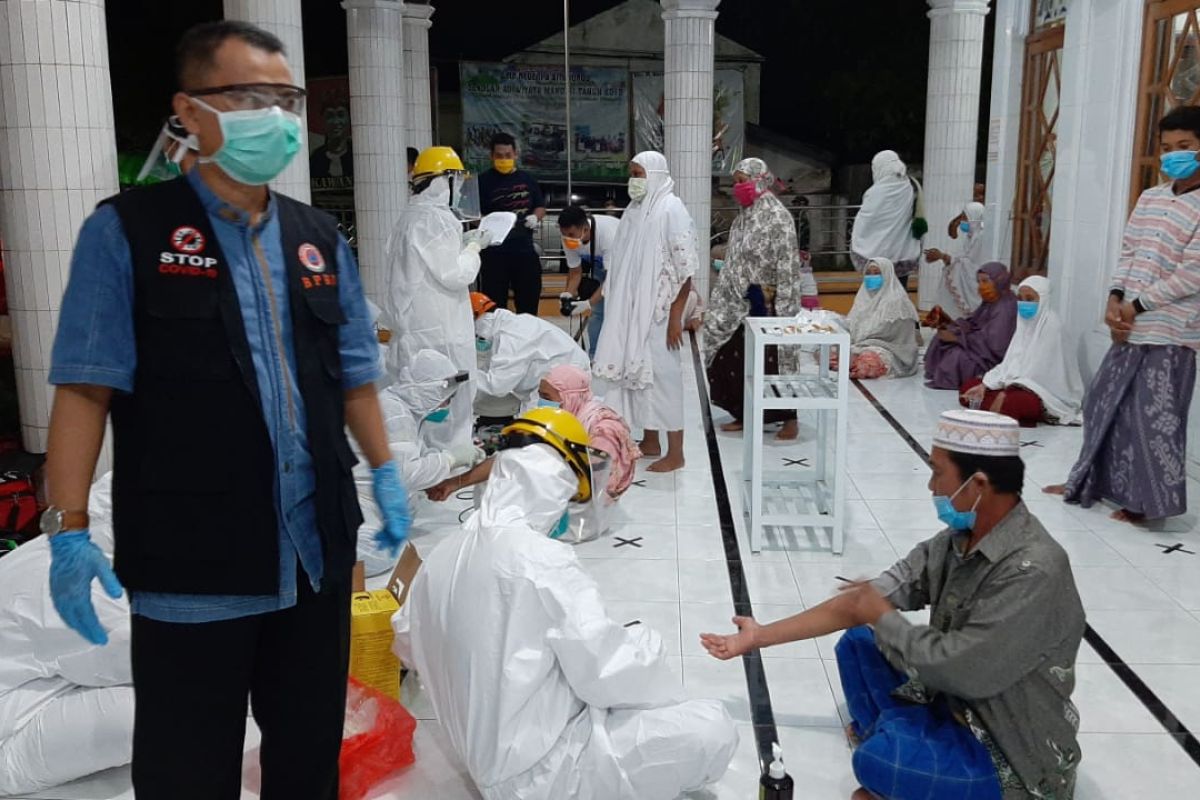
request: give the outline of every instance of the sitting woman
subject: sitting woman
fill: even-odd
[[[591,391],[591,373],[571,365],[560,365],[551,369],[541,380],[539,386],[539,405],[559,406],[577,417],[587,431],[591,446],[609,455],[609,474],[606,491],[609,498],[616,500],[628,489],[634,478],[636,464],[641,454],[628,425],[616,412],[593,397]],[[448,479],[426,491],[431,500],[440,501],[463,488],[486,481],[490,475],[494,459],[489,458],[462,475]]]
[[[909,376],[917,371],[919,342],[916,324],[917,312],[895,273],[893,263],[887,258],[873,258],[865,266],[863,281],[847,318],[847,324],[851,338],[851,355],[850,374],[852,378],[862,379]]]
[[[1008,268],[997,262],[991,262],[978,269],[978,288],[983,302],[971,315],[954,321],[936,320],[937,337],[928,347],[925,358],[925,384],[931,388],[957,390],[972,378],[980,377],[1002,361],[1015,332],[1017,313],[1017,300],[1010,287],[1011,280]]]
[[[1045,277],[1033,276],[1020,283],[1018,294],[1018,319],[1015,333],[1003,361],[980,378],[972,378],[961,388],[960,401],[962,405],[997,412],[1016,419],[1023,427],[1034,427],[1039,421],[1062,425],[1071,425],[1080,423],[1083,385],[1076,361],[1069,356],[1061,322],[1049,305],[1049,282]]]

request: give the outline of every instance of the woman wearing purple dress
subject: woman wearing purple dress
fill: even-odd
[[[982,304],[969,316],[939,324],[937,336],[927,349],[925,360],[925,384],[932,388],[958,390],[969,379],[983,375],[1002,361],[1016,328],[1017,312],[1016,297],[1011,290],[1011,278],[1008,269],[1000,262],[989,262],[978,270],[979,287]]]

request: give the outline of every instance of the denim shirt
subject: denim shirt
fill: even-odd
[[[303,399],[299,392],[284,258],[275,197],[256,226],[251,226],[249,215],[217,198],[194,171],[187,178],[201,200],[232,275],[257,378],[262,409],[274,451],[277,472],[272,494],[279,523],[279,590],[277,595],[231,596],[133,592],[131,599],[132,612],[158,621],[192,623],[225,620],[289,608],[296,603],[299,565],[316,591],[323,576],[323,555],[315,514],[315,474],[308,444]],[[118,214],[112,206],[102,206],[85,221],[74,250],[69,283],[63,297],[49,378],[51,384],[95,384],[126,392],[133,391],[136,360],[133,314],[133,268],[129,245]],[[379,376],[377,346],[353,256],[343,239],[338,248],[339,296],[348,321],[339,332],[344,388],[350,389],[375,381]],[[197,542],[197,547],[225,547],[217,531],[209,542]]]

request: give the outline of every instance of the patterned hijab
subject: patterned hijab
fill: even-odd
[[[776,316],[792,316],[800,311],[800,262],[794,221],[787,209],[771,190],[775,179],[762,159],[747,158],[737,164],[734,171],[747,175],[757,186],[760,194],[751,205],[741,209],[730,230],[724,267],[719,274],[711,295],[705,322],[706,355],[710,364],[716,353],[735,333],[751,309],[745,295],[751,286],[761,286],[769,296],[772,289]]]

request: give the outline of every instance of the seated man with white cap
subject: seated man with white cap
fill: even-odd
[[[875,579],[850,582],[833,598],[794,616],[762,627],[751,618],[734,618],[740,632],[730,635],[702,634],[702,642],[711,655],[725,660],[750,650],[846,630],[835,650],[851,722],[848,732],[856,747],[851,763],[862,787],[853,798],[952,800],[991,798],[1072,798],[1080,752],[1076,734],[1080,716],[1070,699],[1075,683],[1074,665],[1086,622],[1066,553],[1022,502],[1024,465],[1020,458],[1019,426],[1011,418],[985,411],[957,410],[942,413],[935,436],[929,486],[939,518],[947,527]],[[898,612],[930,608],[930,624],[916,624]]]

